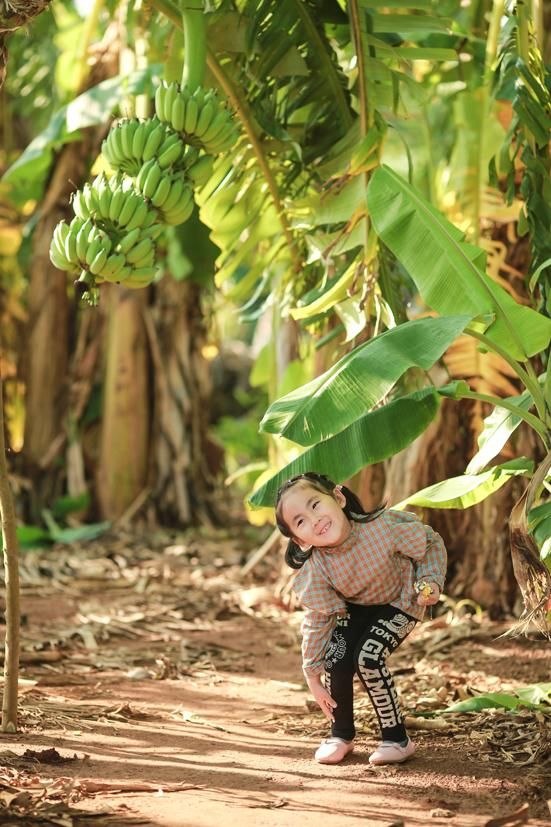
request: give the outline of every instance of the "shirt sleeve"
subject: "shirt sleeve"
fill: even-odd
[[[411,559],[414,565],[416,580],[425,580],[436,583],[442,591],[445,579],[447,562],[447,555],[444,543],[440,535],[429,526],[423,524],[416,515],[409,512],[390,511],[386,512],[391,515],[394,522],[393,531],[396,552]]]
[[[325,653],[329,644],[336,621],[336,615],[326,615],[307,608],[301,627],[302,637],[302,666],[305,676],[312,676],[321,674],[324,670]]]
[[[329,644],[336,620],[336,615],[346,613],[346,604],[344,598],[337,593],[317,567],[311,557],[300,571],[293,584],[293,588],[299,600],[306,610],[301,629],[302,633],[302,650],[303,670],[305,675],[317,675],[324,671],[325,653]]]

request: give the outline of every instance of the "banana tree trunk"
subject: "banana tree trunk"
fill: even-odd
[[[87,179],[90,165],[98,153],[105,129],[86,130],[83,140],[70,143],[60,151],[40,208],[40,216],[33,238],[33,253],[30,266],[29,311],[25,343],[24,370],[26,390],[26,413],[22,462],[25,475],[33,480],[28,518],[38,520],[42,507],[63,490],[65,470],[56,460],[64,449],[67,438],[67,416],[70,391],[70,360],[71,338],[78,322],[75,318],[77,307],[71,305],[68,295],[67,274],[60,271],[49,261],[49,248],[54,227],[60,220],[72,218],[69,200],[72,191]],[[92,86],[116,74],[118,49],[114,30],[111,26],[105,34],[100,60],[93,66],[86,86]]]
[[[148,347],[143,315],[147,291],[124,291],[111,287],[103,291],[102,300],[107,307],[107,323],[105,357],[104,397],[98,468],[96,476],[96,496],[102,518],[112,520],[120,518],[146,488],[147,480],[150,419],[150,388]]]
[[[204,320],[200,305],[200,288],[189,281],[178,282],[167,278],[160,283],[155,308],[146,315],[155,379],[155,422],[153,432],[152,462],[155,476],[153,495],[157,517],[164,523],[182,526],[193,522],[218,523],[220,518],[214,495],[214,475],[216,471],[215,446],[209,441],[207,433],[211,392],[211,381],[208,363],[202,354],[205,337]]]

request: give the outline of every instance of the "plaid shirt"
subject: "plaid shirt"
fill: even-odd
[[[418,619],[423,617],[424,607],[419,606],[413,586],[418,579],[436,583],[442,589],[445,577],[447,556],[442,537],[425,525],[412,513],[385,509],[378,518],[364,523],[353,522],[350,536],[340,546],[316,548],[295,577],[293,588],[306,611],[302,625],[302,644],[303,670],[306,675],[317,675],[323,671],[325,653],[335,626],[337,615],[346,613],[346,602],[364,605],[391,604]]]

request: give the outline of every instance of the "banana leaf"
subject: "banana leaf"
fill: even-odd
[[[484,427],[478,438],[479,449],[467,465],[466,473],[475,474],[483,470],[488,464],[501,450],[511,435],[523,420],[522,418],[503,408],[496,407],[484,421]],[[534,404],[531,394],[527,391],[521,395],[514,397],[508,397],[506,401],[516,405],[524,411],[528,411]]]
[[[453,340],[461,334],[470,321],[468,316],[453,316],[445,318],[425,318],[405,323],[387,331],[372,339],[345,356],[327,371],[309,383],[275,401],[268,409],[260,425],[260,430],[281,435],[301,445],[308,446],[331,437],[343,430],[365,414],[385,397],[399,378],[410,368],[417,367],[427,371],[438,360]]]
[[[324,474],[336,482],[342,482],[366,466],[383,460],[394,455],[405,448],[426,429],[439,410],[440,398],[435,388],[427,388],[401,397],[364,416],[342,432],[304,452],[259,487],[250,498],[249,502],[256,507],[273,506],[279,486],[291,476],[311,470]]]
[[[535,463],[525,457],[521,457],[491,468],[480,474],[466,474],[444,480],[423,489],[413,494],[394,506],[399,510],[411,505],[428,508],[445,508],[466,509],[482,501],[506,484],[513,476],[524,475],[531,475]]]
[[[377,233],[408,271],[426,303],[442,315],[462,313],[474,316],[478,314],[495,314],[495,321],[486,332],[486,338],[508,352],[517,360],[525,360],[547,348],[551,339],[551,320],[528,307],[517,304],[507,292],[488,277],[482,268],[483,251],[465,242],[461,231],[448,221],[425,199],[389,168],[381,167],[372,175],[367,192],[368,207]]]
[[[513,689],[511,693],[489,693],[479,694],[469,699],[455,703],[442,710],[443,713],[458,713],[475,712],[490,708],[499,708],[511,710],[516,710],[520,708],[526,708],[548,712],[551,708],[551,683],[541,683]]]

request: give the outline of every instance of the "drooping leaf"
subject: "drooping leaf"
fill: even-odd
[[[477,314],[495,314],[495,321],[486,332],[487,339],[494,341],[519,361],[543,351],[551,340],[551,320],[528,307],[517,304],[505,290],[491,280],[482,269],[483,251],[465,242],[461,231],[449,222],[413,188],[387,167],[381,167],[373,175],[368,186],[367,199],[372,221],[379,235],[409,272],[426,303],[442,315],[454,313]]]
[[[446,318],[424,318],[403,324],[385,332],[355,349],[337,362],[334,366],[311,382],[274,402],[267,411],[260,425],[262,431],[279,434],[299,444],[307,446],[328,438],[341,431],[380,402],[406,370],[415,366],[427,371],[469,323],[469,316],[455,316]]]
[[[273,506],[277,490],[282,483],[293,475],[311,470],[325,474],[336,482],[342,482],[366,466],[386,459],[407,447],[433,420],[439,408],[440,398],[432,387],[398,398],[359,419],[343,431],[306,451],[261,485],[255,491],[250,500],[253,506]]]
[[[523,420],[504,408],[496,407],[484,421],[484,428],[478,438],[479,449],[467,465],[466,474],[476,474],[483,470],[488,464],[501,450],[511,435],[517,428]],[[533,404],[533,399],[530,393],[527,391],[518,397],[508,397],[506,401],[518,406],[521,410],[528,411]]]
[[[447,508],[466,509],[484,500],[508,482],[512,477],[525,474],[529,475],[533,470],[534,462],[523,457],[495,466],[481,474],[466,474],[444,480],[420,490],[400,502],[395,507],[399,509],[412,505],[428,508]]]
[[[549,711],[551,707],[551,683],[541,683],[513,689],[511,693],[489,693],[479,694],[469,699],[455,703],[442,710],[443,713],[477,712],[489,708],[499,708],[511,710],[516,710],[520,708],[526,708]]]

